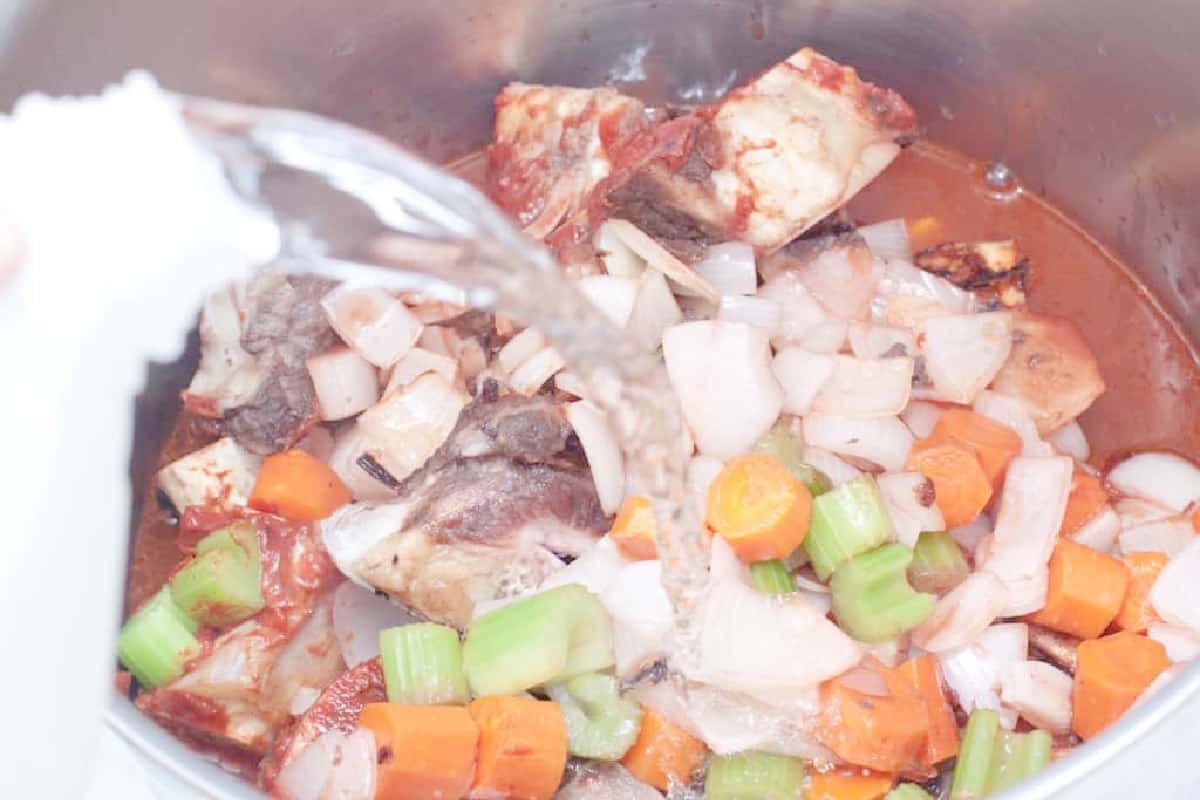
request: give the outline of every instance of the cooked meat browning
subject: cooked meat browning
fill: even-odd
[[[1026,300],[1026,286],[1031,270],[1029,260],[1021,255],[1014,240],[965,243],[944,243],[927,248],[915,254],[914,263],[923,269],[948,280],[961,288],[974,292],[986,309],[1001,307],[1010,308],[1024,308]]]

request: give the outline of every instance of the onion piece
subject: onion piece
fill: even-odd
[[[700,519],[704,519],[705,515],[708,495],[711,484],[724,467],[723,461],[712,456],[698,455],[691,458],[688,463],[686,477],[686,485],[689,493],[696,505],[696,509]]]
[[[693,265],[694,272],[707,281],[722,295],[754,295],[757,289],[757,275],[754,248],[748,244],[740,242],[726,242],[708,247],[702,259]]]
[[[879,259],[911,262],[913,254],[906,222],[902,217],[858,227],[856,232],[861,236],[872,253]]]
[[[940,277],[914,266],[910,258],[887,258],[880,274],[876,296],[871,303],[872,318],[878,322],[914,329],[923,319],[950,314],[968,314],[974,311],[974,296]]]
[[[817,396],[833,373],[835,365],[835,357],[812,353],[799,347],[788,346],[779,350],[772,362],[773,372],[783,390],[783,401],[782,410],[786,413],[802,416],[808,414]]]
[[[1110,486],[1121,494],[1149,501],[1166,507],[1181,513],[1192,503],[1200,499],[1200,468],[1184,458],[1171,453],[1159,452],[1145,452],[1126,458],[1108,471],[1106,478]]]
[[[672,650],[673,616],[670,601],[662,585],[661,563],[658,559],[633,562],[620,570],[599,597],[613,621],[613,639],[617,673],[626,678],[634,676],[649,663],[668,656]]]
[[[319,302],[330,324],[342,339],[348,343],[368,361],[381,368],[390,366],[402,357],[418,340],[424,325],[396,297],[381,289],[339,287],[326,294]]]
[[[1196,540],[1197,536],[1191,520],[1187,515],[1182,515],[1136,525],[1123,529],[1118,536],[1118,548],[1123,555],[1133,552],[1161,552],[1171,558],[1175,557]]]
[[[1005,311],[968,315],[953,315],[926,319],[919,328],[925,362],[925,369],[933,385],[935,399],[966,404],[972,403],[976,397],[992,380],[1008,358],[1012,347],[1012,316]]]
[[[776,346],[799,343],[817,326],[827,321],[829,317],[804,285],[798,273],[792,269],[780,273],[767,282],[759,289],[757,296],[775,302],[780,308],[781,319],[779,328],[772,340]]]
[[[773,300],[751,296],[733,295],[722,296],[717,316],[718,319],[736,322],[742,322],[763,328],[770,336],[774,336],[780,324],[781,316],[778,304]]]
[[[822,448],[806,445],[803,451],[804,462],[817,469],[826,475],[834,486],[838,486],[863,474],[862,471],[846,462],[831,452]]]
[[[1058,735],[1066,735],[1069,731],[1072,712],[1071,698],[1073,683],[1071,676],[1051,665],[1040,661],[1025,660],[1003,666],[1000,672],[999,679],[1001,689],[1000,698],[1006,705],[1016,711],[1032,725]]]
[[[915,356],[918,351],[915,338],[911,332],[902,328],[874,325],[858,322],[849,323],[847,337],[854,356],[861,359],[887,358],[901,356]]]
[[[332,622],[335,636],[345,664],[350,668],[379,655],[379,633],[384,629],[420,621],[424,618],[407,608],[393,602],[387,597],[362,587],[351,581],[345,581],[334,591],[332,605]]]
[[[979,394],[973,405],[974,411],[1012,429],[1020,436],[1023,445],[1022,454],[1028,456],[1047,456],[1055,454],[1047,443],[1042,441],[1026,404],[1022,400],[990,390],[985,390]]]
[[[332,456],[334,448],[334,438],[328,427],[321,425],[316,425],[295,445],[295,449],[302,450],[320,461],[327,463]]]
[[[373,477],[358,463],[359,459],[368,454],[366,437],[356,424],[342,430],[334,439],[334,446],[327,462],[350,491],[356,501],[385,501],[394,499],[396,495],[393,490]]]
[[[377,752],[373,734],[367,728],[357,728],[348,735],[332,729],[324,733],[306,747],[281,769],[274,788],[286,800],[373,800],[375,793]]]
[[[435,372],[441,375],[448,381],[453,382],[457,379],[459,367],[454,359],[415,346],[393,366],[383,393],[386,396],[406,386],[420,376],[428,372]]]
[[[783,392],[771,371],[769,339],[765,331],[746,324],[721,321],[696,321],[673,326],[664,333],[663,354],[670,381],[679,399],[683,414],[700,452],[725,459],[747,452],[778,418],[783,402]]]
[[[644,232],[626,220],[618,219],[610,219],[605,223],[613,234],[635,254],[644,260],[648,266],[659,271],[689,293],[699,296],[715,304],[719,302],[720,292],[707,281],[696,273]]]
[[[992,522],[985,513],[968,524],[950,530],[951,536],[961,547],[970,552],[975,552],[978,546],[983,539],[990,536],[992,532]]]
[[[288,709],[291,715],[298,717],[303,715],[321,695],[321,690],[303,686],[295,691]]]
[[[926,438],[931,435],[939,419],[947,411],[944,407],[926,401],[912,400],[900,414],[901,418],[917,438]]]
[[[653,788],[634,777],[624,766],[614,762],[593,762],[585,761],[572,773],[554,795],[554,800],[661,800],[661,795]],[[474,796],[485,797],[486,795],[476,793]]]
[[[460,412],[470,398],[439,374],[430,372],[422,375],[401,390],[394,392],[359,416],[358,427],[364,435],[367,449],[397,481],[402,481],[422,465],[440,446],[455,426]]]
[[[603,411],[588,401],[579,401],[567,405],[565,411],[567,420],[578,436],[588,462],[601,506],[606,514],[614,514],[619,509],[624,495],[625,473],[621,449],[610,427]]]
[[[869,318],[871,305],[882,269],[882,264],[874,259],[866,248],[858,244],[834,246],[822,251],[797,271],[803,284],[829,315],[845,321],[859,320],[864,321]]]
[[[964,711],[969,712],[979,708],[995,710],[1000,716],[1002,725],[1010,730],[1016,725],[1017,712],[1004,706],[999,696],[1001,672],[1008,666],[1027,659],[1027,649],[1020,649],[1023,624],[1003,624],[990,627],[980,633],[977,640],[938,655],[938,660],[947,685]],[[1027,630],[1024,634],[1027,643]]]
[[[847,335],[849,323],[843,320],[833,319],[827,319],[806,331],[804,335],[795,340],[796,344],[814,353],[835,354],[842,350]]]
[[[940,653],[955,649],[971,642],[999,616],[1007,601],[1007,587],[998,577],[987,571],[973,572],[960,584],[938,600],[931,616],[912,631],[912,642],[928,652]]]
[[[322,420],[333,421],[351,417],[367,409],[377,401],[379,396],[379,382],[375,367],[356,351],[342,346],[306,359],[306,368],[312,381]]]
[[[533,327],[529,327],[512,337],[498,352],[496,356],[496,363],[502,372],[510,374],[526,361],[544,348],[547,344],[545,337],[540,331]]]
[[[887,697],[890,693],[883,677],[877,670],[860,666],[851,669],[836,678],[836,682],[855,691],[865,694],[880,697]]]
[[[1111,553],[1116,545],[1117,537],[1121,531],[1121,522],[1120,518],[1110,505],[1106,505],[1101,511],[1083,525],[1067,536],[1073,541],[1104,553]]]
[[[939,531],[945,529],[944,519],[933,498],[932,482],[919,472],[892,472],[877,477],[877,485],[891,521],[896,540],[910,548],[915,546],[920,533],[924,531]]]
[[[624,328],[632,313],[638,289],[638,279],[608,275],[592,275],[580,278],[574,283],[580,292],[608,319],[619,329]]]
[[[612,220],[607,220],[597,228],[593,242],[606,271],[610,275],[625,277],[638,277],[644,273],[646,267],[645,261],[632,250],[613,229]]]
[[[1085,462],[1090,456],[1090,446],[1083,430],[1077,420],[1072,420],[1053,432],[1048,438],[1049,443],[1062,453],[1070,456],[1080,462]]]
[[[1134,498],[1123,497],[1116,499],[1113,503],[1113,507],[1120,519],[1122,528],[1126,529],[1149,522],[1164,520],[1177,515],[1173,510],[1151,502]]]
[[[1200,539],[1193,535],[1193,540],[1166,564],[1153,584],[1149,596],[1151,604],[1165,622],[1172,623],[1189,629],[1192,633],[1200,635]]]
[[[1047,565],[1054,548],[1070,492],[1074,463],[1069,457],[1036,457],[1018,456],[1009,463],[994,529],[994,539],[986,568],[1007,582],[1032,577]]]
[[[627,326],[628,333],[641,348],[648,352],[655,350],[661,345],[664,332],[670,327],[680,323],[684,317],[663,275],[655,271],[646,271],[640,278],[637,294]]]
[[[891,417],[901,412],[908,403],[912,382],[914,363],[910,358],[860,359],[848,356],[835,356],[833,372],[813,401],[814,412],[860,417]]]
[[[1168,659],[1175,663],[1190,661],[1200,655],[1200,635],[1188,628],[1163,622],[1153,622],[1147,630],[1147,636],[1163,645],[1166,650]]]
[[[509,385],[516,391],[527,396],[531,396],[539,391],[543,385],[559,371],[565,367],[565,361],[555,348],[546,347],[520,365],[512,374],[509,380]]]
[[[565,371],[560,371],[554,376],[555,387],[560,391],[584,400],[592,400],[591,394],[586,384],[581,377],[574,373]]]
[[[828,450],[840,455],[864,459],[880,466],[885,470],[896,471],[903,468],[913,443],[912,433],[897,417],[882,417],[862,418],[813,413],[803,419],[803,428],[805,441],[817,447]]]

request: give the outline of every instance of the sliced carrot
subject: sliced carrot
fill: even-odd
[[[254,509],[276,514],[295,521],[310,522],[325,518],[351,500],[351,493],[332,469],[306,452],[299,450],[290,450],[268,456],[262,462],[248,505]]]
[[[960,743],[958,724],[952,707],[946,695],[937,659],[930,654],[909,659],[898,666],[895,671],[913,686],[923,699],[928,717],[928,733],[921,760],[925,766],[932,766],[957,755]]]
[[[893,670],[880,669],[888,690],[888,695],[870,694],[847,686],[836,679],[826,682],[820,689],[821,709],[814,732],[817,739],[841,758],[852,764],[883,772],[925,772],[922,760],[929,732],[929,721],[925,703],[913,686]]]
[[[896,782],[896,776],[885,773],[873,772],[869,770],[856,770],[843,768],[829,772],[811,772],[809,789],[806,796],[807,800],[879,800],[887,795]]]
[[[671,783],[687,784],[691,776],[702,766],[706,750],[704,742],[648,708],[643,707],[641,726],[638,737],[620,762],[639,780],[662,791],[667,791]]]
[[[492,696],[475,699],[466,709],[480,730],[475,777],[470,794],[471,798],[507,798],[511,800],[549,800],[556,792],[561,782],[567,758],[567,735],[564,719],[557,703],[518,696]]]
[[[1115,618],[1120,610],[1129,581],[1129,569],[1120,560],[1069,539],[1061,538],[1057,543],[1049,564],[1048,592],[1045,607],[1027,617],[1031,621],[1053,630],[1086,639],[1099,637]]]
[[[1076,467],[1072,476],[1071,488],[1066,509],[1060,529],[1060,535],[1067,535],[1076,531],[1102,511],[1104,507],[1109,501],[1109,497],[1100,478]]]
[[[937,421],[932,436],[941,438],[970,447],[974,452],[993,489],[998,490],[1001,485],[1009,462],[1022,451],[1022,440],[1014,430],[985,416],[964,408],[954,408],[945,412]]]
[[[1146,551],[1129,553],[1123,556],[1123,560],[1129,571],[1129,582],[1121,608],[1115,620],[1115,625],[1120,629],[1138,633],[1145,632],[1151,624],[1159,619],[1149,601],[1149,593],[1159,574],[1169,560],[1165,553]]]
[[[732,458],[713,481],[709,491],[706,518],[707,524],[730,544],[740,560],[750,562],[787,557],[801,544],[808,531],[811,519],[812,498],[808,488],[773,456],[764,453]]]
[[[1082,642],[1077,649],[1077,664],[1072,696],[1073,707],[1072,732],[1084,739],[1092,738],[1121,716],[1170,663],[1163,644],[1127,630],[1101,638]]]
[[[1193,512],[1191,517],[1193,529],[1198,532],[1200,532],[1200,507],[1197,507]]]
[[[377,747],[376,800],[424,800],[435,797],[462,798],[471,786],[474,776],[479,730],[464,706],[434,706],[370,703],[364,706],[359,718],[359,724],[373,733]]]
[[[908,459],[908,468],[918,471],[934,484],[934,500],[942,514],[948,528],[959,527],[972,521],[984,510],[993,495],[992,484],[973,449],[969,446],[937,436],[932,436],[914,444]]]
[[[655,539],[656,523],[652,502],[644,496],[630,496],[625,499],[616,516],[609,534],[622,553],[628,558],[638,560],[649,560],[658,558]]]

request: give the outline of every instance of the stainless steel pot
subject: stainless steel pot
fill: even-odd
[[[1200,9],[1195,0],[1066,0],[965,3],[948,0],[510,0],[442,0],[438,2],[275,0],[247,3],[236,0],[12,0],[0,4],[0,108],[32,88],[55,93],[93,91],[133,66],[150,68],[166,86],[185,92],[318,111],[377,131],[440,160],[465,153],[488,139],[492,94],[508,79],[579,84],[619,82],[652,99],[704,100],[807,43],[900,90],[917,107],[931,137],[980,158],[1002,160],[1031,188],[1065,210],[1132,266],[1194,341],[1200,333],[1200,210],[1193,187],[1200,181]],[[1022,798],[1130,796],[1135,791],[1168,798],[1200,796],[1200,766],[1190,754],[1200,735],[1200,668],[1198,664],[1109,731],[1013,794]],[[250,790],[202,761],[116,698],[108,722],[169,775],[214,796],[248,796]],[[136,486],[144,486],[174,393],[187,364],[156,370],[138,410],[139,435],[132,467]]]

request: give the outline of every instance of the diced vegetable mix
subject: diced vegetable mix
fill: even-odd
[[[868,475],[848,481],[813,500],[811,527],[803,544],[818,577],[826,581],[839,566],[851,558],[875,548],[884,543],[889,535],[891,526],[876,484]]]

